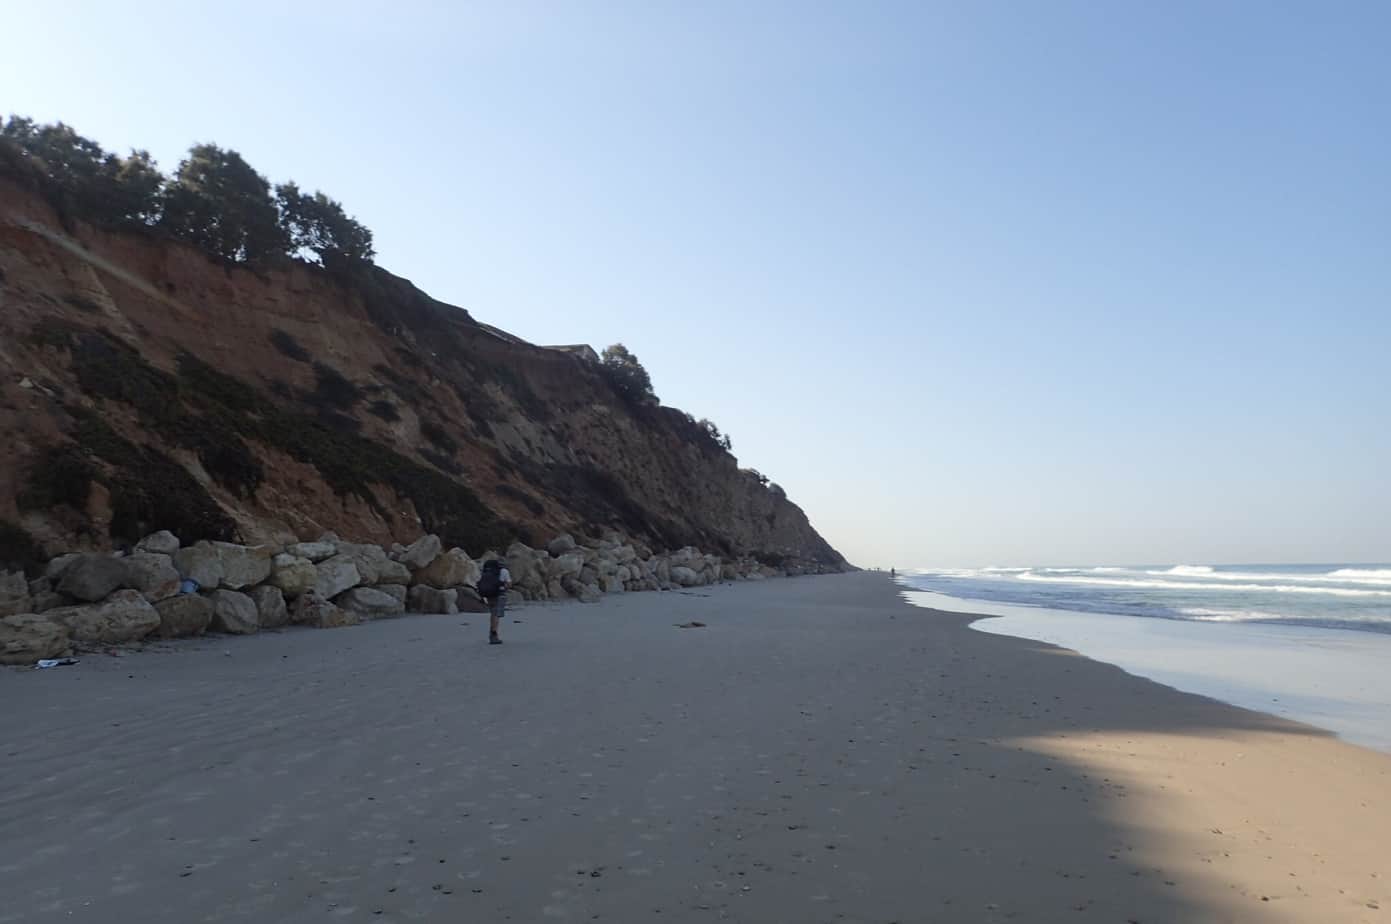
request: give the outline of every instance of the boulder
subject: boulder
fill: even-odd
[[[41,659],[61,657],[72,653],[69,632],[65,625],[36,614],[26,613],[7,615],[0,619],[0,664],[32,664]]]
[[[583,603],[597,603],[601,598],[601,592],[599,587],[593,583],[588,583],[582,586],[581,592],[578,595],[578,599]]]
[[[124,568],[124,586],[137,590],[152,603],[171,597],[179,592],[180,576],[170,555],[162,553],[146,552],[135,552],[118,560]]]
[[[372,587],[356,587],[337,596],[333,602],[344,611],[366,618],[379,618],[399,615],[404,612],[404,601],[398,601],[394,596]]]
[[[338,553],[324,562],[350,562],[355,566],[360,577],[360,584],[371,585],[383,582],[383,570],[393,564],[381,547],[371,544],[362,544],[339,542]]]
[[[472,587],[462,586],[456,589],[456,605],[459,612],[464,613],[482,613],[489,612],[490,608],[478,595]]]
[[[683,565],[680,565],[670,568],[670,581],[683,587],[695,586],[701,583],[700,575],[695,571],[690,568]]]
[[[296,600],[291,619],[294,623],[319,628],[334,628],[358,624],[361,620],[358,615],[343,610],[330,601],[321,598],[311,591],[302,595]]]
[[[93,554],[81,556],[64,568],[58,586],[59,591],[80,601],[93,602],[105,599],[114,591],[124,586],[126,572],[121,559],[106,555]]]
[[[458,612],[457,601],[458,592],[453,589],[437,589],[423,584],[410,587],[406,601],[407,612],[435,614],[454,614]]]
[[[295,543],[287,547],[285,551],[291,555],[300,558],[305,558],[316,564],[337,554],[338,549],[335,542],[318,541]]]
[[[68,553],[50,560],[43,575],[54,582],[58,582],[64,572],[70,565],[84,557],[81,553]]]
[[[220,583],[221,587],[234,590],[239,590],[259,584],[268,578],[272,569],[272,557],[273,549],[269,546],[256,546],[250,547],[227,543],[213,543],[222,564],[223,572]]]
[[[283,592],[277,587],[269,585],[261,585],[246,591],[256,608],[258,626],[262,629],[281,628],[289,622],[289,615]]]
[[[145,537],[136,544],[136,551],[171,556],[180,549],[180,540],[172,533],[166,530],[162,530]]]
[[[31,607],[32,601],[30,583],[26,579],[23,572],[4,573],[0,571],[0,617],[34,612]]]
[[[427,567],[442,552],[442,545],[438,535],[428,534],[418,539],[403,550],[400,554],[396,556],[396,560],[411,570],[419,570]]]
[[[562,599],[566,594],[560,579],[553,577],[547,581],[547,593],[549,598],[555,600]]]
[[[620,564],[617,569],[615,576],[618,581],[625,584],[634,580],[635,576],[633,569],[625,564]]]
[[[411,581],[411,573],[405,564],[394,561],[388,560],[380,564],[376,582],[377,586],[401,584],[405,585]]]
[[[545,565],[547,579],[558,579],[568,575],[573,576],[579,575],[586,561],[582,552],[572,550],[555,557],[546,560]]]
[[[223,563],[217,547],[209,541],[200,541],[191,546],[179,549],[173,556],[174,564],[182,577],[194,581],[200,588],[217,588],[223,579]]]
[[[216,631],[234,634],[253,634],[259,629],[259,617],[256,605],[248,595],[232,590],[220,589],[212,592],[209,597],[213,605],[211,628]]]
[[[408,595],[408,586],[401,584],[377,584],[375,589],[396,599],[404,605]]]
[[[476,563],[461,549],[453,548],[435,558],[429,565],[415,573],[415,582],[438,588],[446,588],[475,584],[481,572],[480,566]]]
[[[604,576],[601,580],[601,587],[604,593],[616,593],[624,591],[623,583],[616,577]]]
[[[733,564],[727,564],[722,566],[721,573],[722,580],[731,581],[737,580],[742,576],[737,566]]]
[[[163,638],[172,638],[202,635],[210,625],[213,615],[213,602],[207,598],[197,594],[181,594],[160,600],[155,606],[160,622],[154,633]]]
[[[533,588],[543,583],[536,551],[520,542],[514,542],[508,549],[504,560],[511,577],[512,584],[518,587]]]
[[[313,591],[318,597],[328,600],[347,590],[361,584],[361,578],[356,566],[349,560],[328,559],[316,565],[316,578]]]
[[[58,607],[70,605],[74,603],[72,599],[59,593],[50,591],[33,595],[30,599],[30,611],[34,613],[43,613]]]
[[[118,590],[101,603],[56,608],[45,613],[43,617],[66,627],[76,642],[120,644],[137,641],[158,628],[160,621],[158,613],[137,590]]]
[[[586,564],[579,573],[578,578],[581,584],[597,584],[599,573],[598,569],[592,564]]]
[[[621,564],[625,564],[634,561],[638,556],[635,548],[630,545],[623,545],[613,550],[613,557]]]
[[[568,534],[563,534],[548,542],[547,549],[551,556],[558,557],[567,553],[575,550],[576,546],[575,540]]]
[[[298,557],[288,553],[282,553],[273,557],[269,584],[277,588],[288,598],[295,598],[315,587],[318,579],[318,568],[309,558]]]

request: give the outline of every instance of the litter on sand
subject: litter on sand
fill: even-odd
[[[75,658],[67,657],[56,659],[42,659],[36,662],[35,669],[46,669],[61,666],[74,665],[80,662]]]
[[[681,628],[702,628],[707,627],[705,623],[698,621],[692,621],[685,623],[675,624],[676,627]]]

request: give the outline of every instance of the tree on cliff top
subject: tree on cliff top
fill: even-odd
[[[225,261],[265,266],[290,256],[332,267],[373,260],[372,232],[345,213],[341,204],[320,192],[304,195],[294,183],[282,184],[275,189],[236,152],[210,144],[195,145],[172,178],[165,178],[148,153],[137,149],[122,159],[63,123],[41,125],[28,118],[13,115],[0,121],[0,173],[33,188],[47,199],[68,229],[73,218],[107,228],[156,228]]]
[[[639,361],[637,356],[629,351],[622,343],[617,343],[605,348],[602,353],[602,368],[608,380],[618,393],[627,400],[636,404],[657,404],[659,400],[654,392],[649,374]]]
[[[161,225],[174,235],[230,262],[263,263],[288,251],[288,243],[268,181],[254,170],[236,151],[222,149],[213,144],[201,144],[193,147],[165,189]]]
[[[104,151],[99,144],[78,134],[67,124],[37,125],[30,119],[12,116],[0,125],[0,139],[11,144],[20,157],[39,178],[52,204],[64,217],[77,215],[102,225],[120,227],[153,225],[159,216],[158,195],[165,180],[146,151],[133,151],[126,159]]]
[[[301,192],[294,182],[276,186],[276,195],[279,207],[281,226],[288,238],[292,251],[299,255],[307,251],[317,255],[321,263],[326,266],[351,262],[369,262],[374,255],[371,231],[346,214],[339,202],[317,191],[311,196]]]

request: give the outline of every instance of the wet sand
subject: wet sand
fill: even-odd
[[[606,598],[600,605],[530,605],[504,626],[505,646],[489,647],[480,616],[414,616],[347,629],[199,640],[43,672],[0,671],[0,922],[384,921],[1112,922],[1383,921],[1391,910],[1391,757],[1346,744],[1319,730],[1174,691],[1046,644],[970,631],[967,617],[910,607],[884,575],[852,574]]]

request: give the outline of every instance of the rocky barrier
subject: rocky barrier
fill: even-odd
[[[755,580],[823,570],[820,566],[789,561],[777,567],[748,558],[730,560],[689,547],[659,554],[616,533],[584,545],[568,535],[560,535],[541,550],[515,542],[503,553],[492,551],[475,558],[458,548],[444,549],[437,535],[425,535],[408,546],[384,547],[345,541],[332,534],[282,547],[201,541],[185,547],[173,533],[164,530],[146,537],[126,554],[65,554],[49,561],[42,575],[30,578],[21,572],[0,574],[0,664],[24,664],[65,656],[78,649],[202,635],[207,632],[246,634],[293,625],[332,628],[408,613],[452,614],[487,610],[474,588],[485,560],[504,560],[512,576],[512,594],[531,600],[575,599],[593,603],[606,593],[678,589],[736,580]]]

